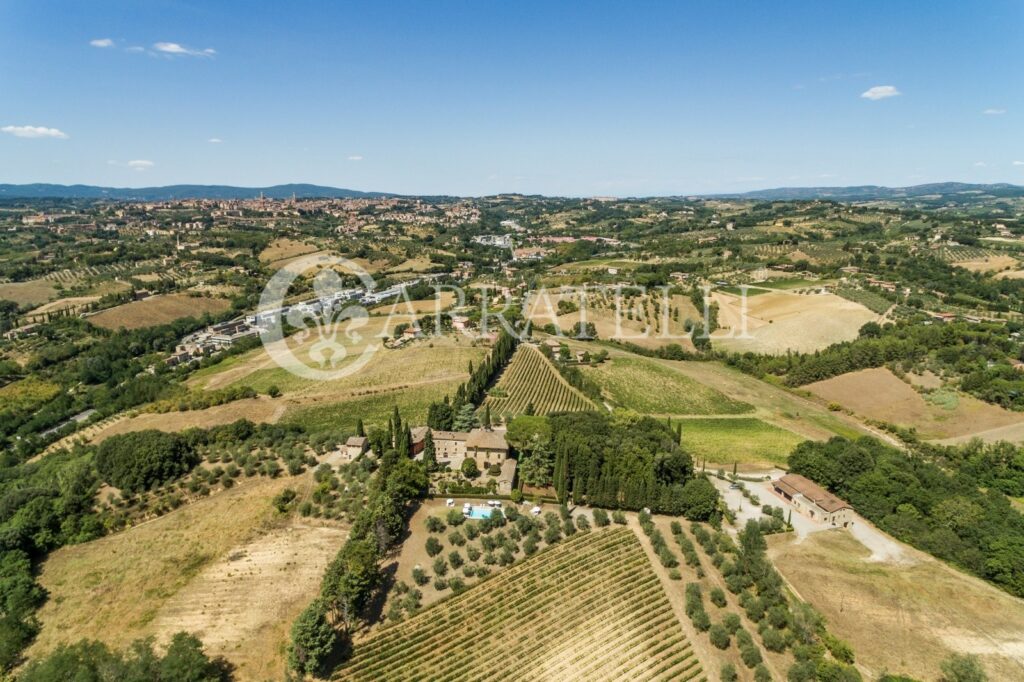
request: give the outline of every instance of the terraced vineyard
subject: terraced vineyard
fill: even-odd
[[[489,405],[493,415],[514,415],[524,413],[531,402],[537,415],[555,411],[583,411],[595,409],[594,404],[580,392],[568,385],[545,357],[534,347],[523,343],[516,351],[508,366],[484,403]]]
[[[334,678],[340,680],[443,680],[448,681],[493,680],[687,680],[703,678],[702,669],[634,532],[621,527],[582,533],[503,572],[477,586],[355,646],[354,658]]]

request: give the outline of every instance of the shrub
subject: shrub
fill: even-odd
[[[465,521],[465,517],[460,510],[454,508],[449,510],[448,511],[446,517],[447,524],[454,527],[462,525]]]
[[[450,543],[454,546],[461,546],[465,545],[466,541],[464,537],[461,532],[457,531],[453,531],[448,535],[448,539]]]
[[[464,561],[462,557],[457,550],[449,553],[448,560],[453,569],[457,569],[463,565]]]
[[[479,529],[475,523],[467,523],[464,530],[467,539],[471,541],[475,539],[479,536]]]
[[[591,527],[590,523],[588,519],[585,515],[579,515],[576,520],[576,524],[577,528],[581,531],[589,531]]]
[[[730,634],[724,625],[720,624],[714,624],[709,630],[709,637],[712,645],[719,649],[727,649],[731,644]]]
[[[786,639],[782,631],[772,628],[766,628],[762,633],[762,642],[767,650],[778,653],[784,651],[787,645]]]
[[[762,662],[762,657],[758,648],[753,645],[746,645],[741,650],[741,659],[748,668],[753,668]]]
[[[766,666],[762,663],[757,665],[754,672],[754,678],[755,682],[771,682],[772,678],[770,673]]]
[[[436,577],[433,583],[435,590],[439,591],[443,591],[448,588],[448,582],[444,578]]]
[[[738,674],[735,667],[732,663],[726,663],[721,667],[720,678],[721,682],[736,682],[738,679]]]
[[[593,516],[594,522],[597,527],[607,527],[610,523],[608,513],[603,509],[597,508],[593,510]]]
[[[437,576],[443,576],[447,574],[448,568],[447,563],[443,557],[437,557],[432,565],[434,572]]]
[[[337,634],[327,618],[327,604],[321,599],[315,599],[296,619],[291,628],[291,642],[288,648],[288,659],[290,668],[301,673],[316,675],[321,673],[326,660],[333,651],[337,643]],[[193,674],[199,674],[198,670]]]
[[[710,601],[716,606],[720,608],[725,607],[727,603],[725,593],[721,588],[715,587],[710,591],[709,596]]]
[[[446,528],[444,521],[437,517],[430,516],[425,520],[425,524],[428,531],[432,533],[438,533],[443,532]]]
[[[627,523],[625,514],[621,511],[617,510],[612,513],[612,519],[615,524],[621,525],[625,525]]]
[[[732,613],[728,613],[724,615],[722,623],[730,634],[735,634],[741,626],[741,620],[738,614]]]
[[[681,580],[682,577],[680,572],[677,568],[673,568],[668,571],[668,577],[672,580]]]
[[[466,548],[466,552],[467,556],[470,561],[476,561],[480,559],[481,553],[480,549],[474,546],[470,546]]]
[[[707,632],[711,627],[711,623],[710,618],[706,612],[702,609],[691,616],[691,619],[695,628],[699,632]]]
[[[428,556],[433,557],[437,556],[443,549],[441,544],[435,537],[428,537],[425,544],[425,548]]]

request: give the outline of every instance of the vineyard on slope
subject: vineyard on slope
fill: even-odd
[[[581,533],[410,619],[356,645],[353,660],[334,677],[339,680],[404,680],[423,679],[455,681],[556,679],[561,680],[688,680],[702,677],[702,669],[635,534],[623,527]]]
[[[525,344],[519,346],[505,371],[491,391],[485,402],[490,408],[492,415],[517,415],[526,412],[531,402],[535,413],[540,415],[558,411],[583,411],[595,409],[595,405],[579,391],[568,385],[546,358],[533,346]]]

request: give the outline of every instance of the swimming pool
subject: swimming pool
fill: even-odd
[[[488,506],[471,506],[467,515],[469,519],[481,520],[489,518],[493,509]]]

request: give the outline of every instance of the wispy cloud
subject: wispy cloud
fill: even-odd
[[[158,42],[153,45],[153,49],[157,52],[165,55],[176,56],[210,57],[215,56],[216,52],[213,48],[197,49],[189,48],[178,43],[170,42]]]
[[[983,161],[978,161],[973,164],[976,167],[985,167],[988,165]]]
[[[150,169],[156,165],[153,161],[140,159],[138,160],[130,160],[126,162],[122,162],[114,160],[110,160],[106,163],[110,165],[128,168],[140,172]]]
[[[1012,165],[1017,166],[1024,166],[1024,161],[1018,160],[1016,160],[1012,162]]]
[[[114,47],[115,44],[113,40],[109,38],[103,38],[101,39],[97,39],[91,40],[89,44],[94,47],[99,48],[109,48]]]
[[[215,137],[208,139],[208,142],[214,144],[219,144],[223,142],[223,140],[219,138]]]
[[[364,157],[361,155],[351,155],[346,158],[350,161],[362,161]]]
[[[879,86],[873,86],[861,94],[860,97],[875,101],[887,98],[898,96],[902,94],[895,86],[889,85],[883,85]]]
[[[1006,113],[1006,109],[998,108],[988,108],[983,111],[983,114],[988,115],[1001,115]]]
[[[40,126],[19,126],[10,125],[0,128],[0,131],[17,137],[26,138],[41,138],[68,139],[68,135],[59,129]]]

